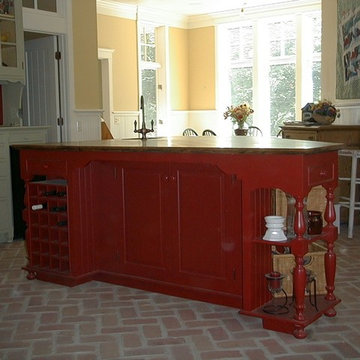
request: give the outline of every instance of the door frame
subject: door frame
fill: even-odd
[[[98,58],[101,64],[102,90],[102,97],[103,117],[111,133],[115,133],[114,130],[114,118],[113,91],[113,55],[114,49],[98,48]]]

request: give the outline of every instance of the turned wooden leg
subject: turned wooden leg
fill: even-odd
[[[294,317],[297,320],[303,321],[305,319],[304,315],[305,303],[305,297],[306,275],[306,271],[303,265],[304,261],[303,256],[299,256],[295,255],[295,260],[296,264],[294,269],[293,278],[294,283],[295,303],[295,309],[296,311]]]
[[[326,231],[329,235],[326,237],[327,245],[327,252],[325,255],[325,263],[326,287],[327,293],[324,299],[331,301],[336,299],[334,292],[335,288],[334,284],[335,282],[336,260],[336,255],[334,251],[334,243],[337,238],[337,233],[336,229],[333,224],[335,220],[334,195],[334,189],[328,186],[327,191],[327,196],[326,194],[327,202],[324,217],[327,223],[326,227]],[[329,316],[335,316],[336,313],[334,309]],[[335,314],[332,313],[335,312]]]
[[[37,273],[36,272],[32,270],[27,267],[22,267],[22,269],[28,272],[27,276],[26,276],[28,280],[32,280],[36,279],[37,275]]]
[[[303,236],[305,232],[305,222],[303,212],[304,205],[303,204],[303,198],[296,197],[295,208],[295,213],[294,230],[297,237],[293,240],[294,244],[292,248],[293,253],[295,257],[295,266],[293,274],[293,278],[295,301],[295,313],[294,317],[296,320],[303,321],[304,319],[305,299],[306,271],[303,265],[304,263],[304,258],[303,258],[307,251],[307,245],[304,245],[304,240]]]

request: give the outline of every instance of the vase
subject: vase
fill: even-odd
[[[248,131],[248,127],[246,123],[235,123],[234,126],[234,132],[236,136],[247,136]]]
[[[316,122],[317,123],[321,125],[328,125],[332,124],[335,120],[335,116],[322,115],[314,112],[313,115],[313,117]]]

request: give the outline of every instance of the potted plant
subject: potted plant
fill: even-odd
[[[230,118],[234,126],[234,131],[236,135],[247,135],[247,120],[248,118],[254,111],[250,106],[249,104],[245,103],[234,107],[233,105],[227,107],[227,109],[224,113],[224,119],[226,119]]]

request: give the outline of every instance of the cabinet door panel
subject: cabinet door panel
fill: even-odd
[[[231,182],[230,177],[225,175],[215,167],[189,166],[178,168],[176,173],[177,191],[178,227],[176,245],[178,256],[177,272],[181,282],[204,288],[210,288],[225,291],[231,291],[236,285],[234,274],[236,270],[233,266],[233,257],[239,254],[239,240],[234,233],[229,214]]]
[[[91,184],[93,201],[91,205],[93,215],[92,224],[94,235],[94,259],[96,269],[100,269],[106,271],[118,271],[120,266],[120,236],[122,229],[122,216],[121,201],[122,197],[121,188],[121,169],[112,162],[94,162],[91,164],[92,170],[92,179]]]
[[[166,268],[166,248],[163,228],[164,224],[164,192],[165,190],[164,183],[168,178],[167,174],[168,168],[166,165],[156,164],[148,164],[145,163],[134,166],[125,166],[123,169],[123,195],[124,229],[123,258],[125,270],[134,273],[145,276],[149,276],[162,277]]]

